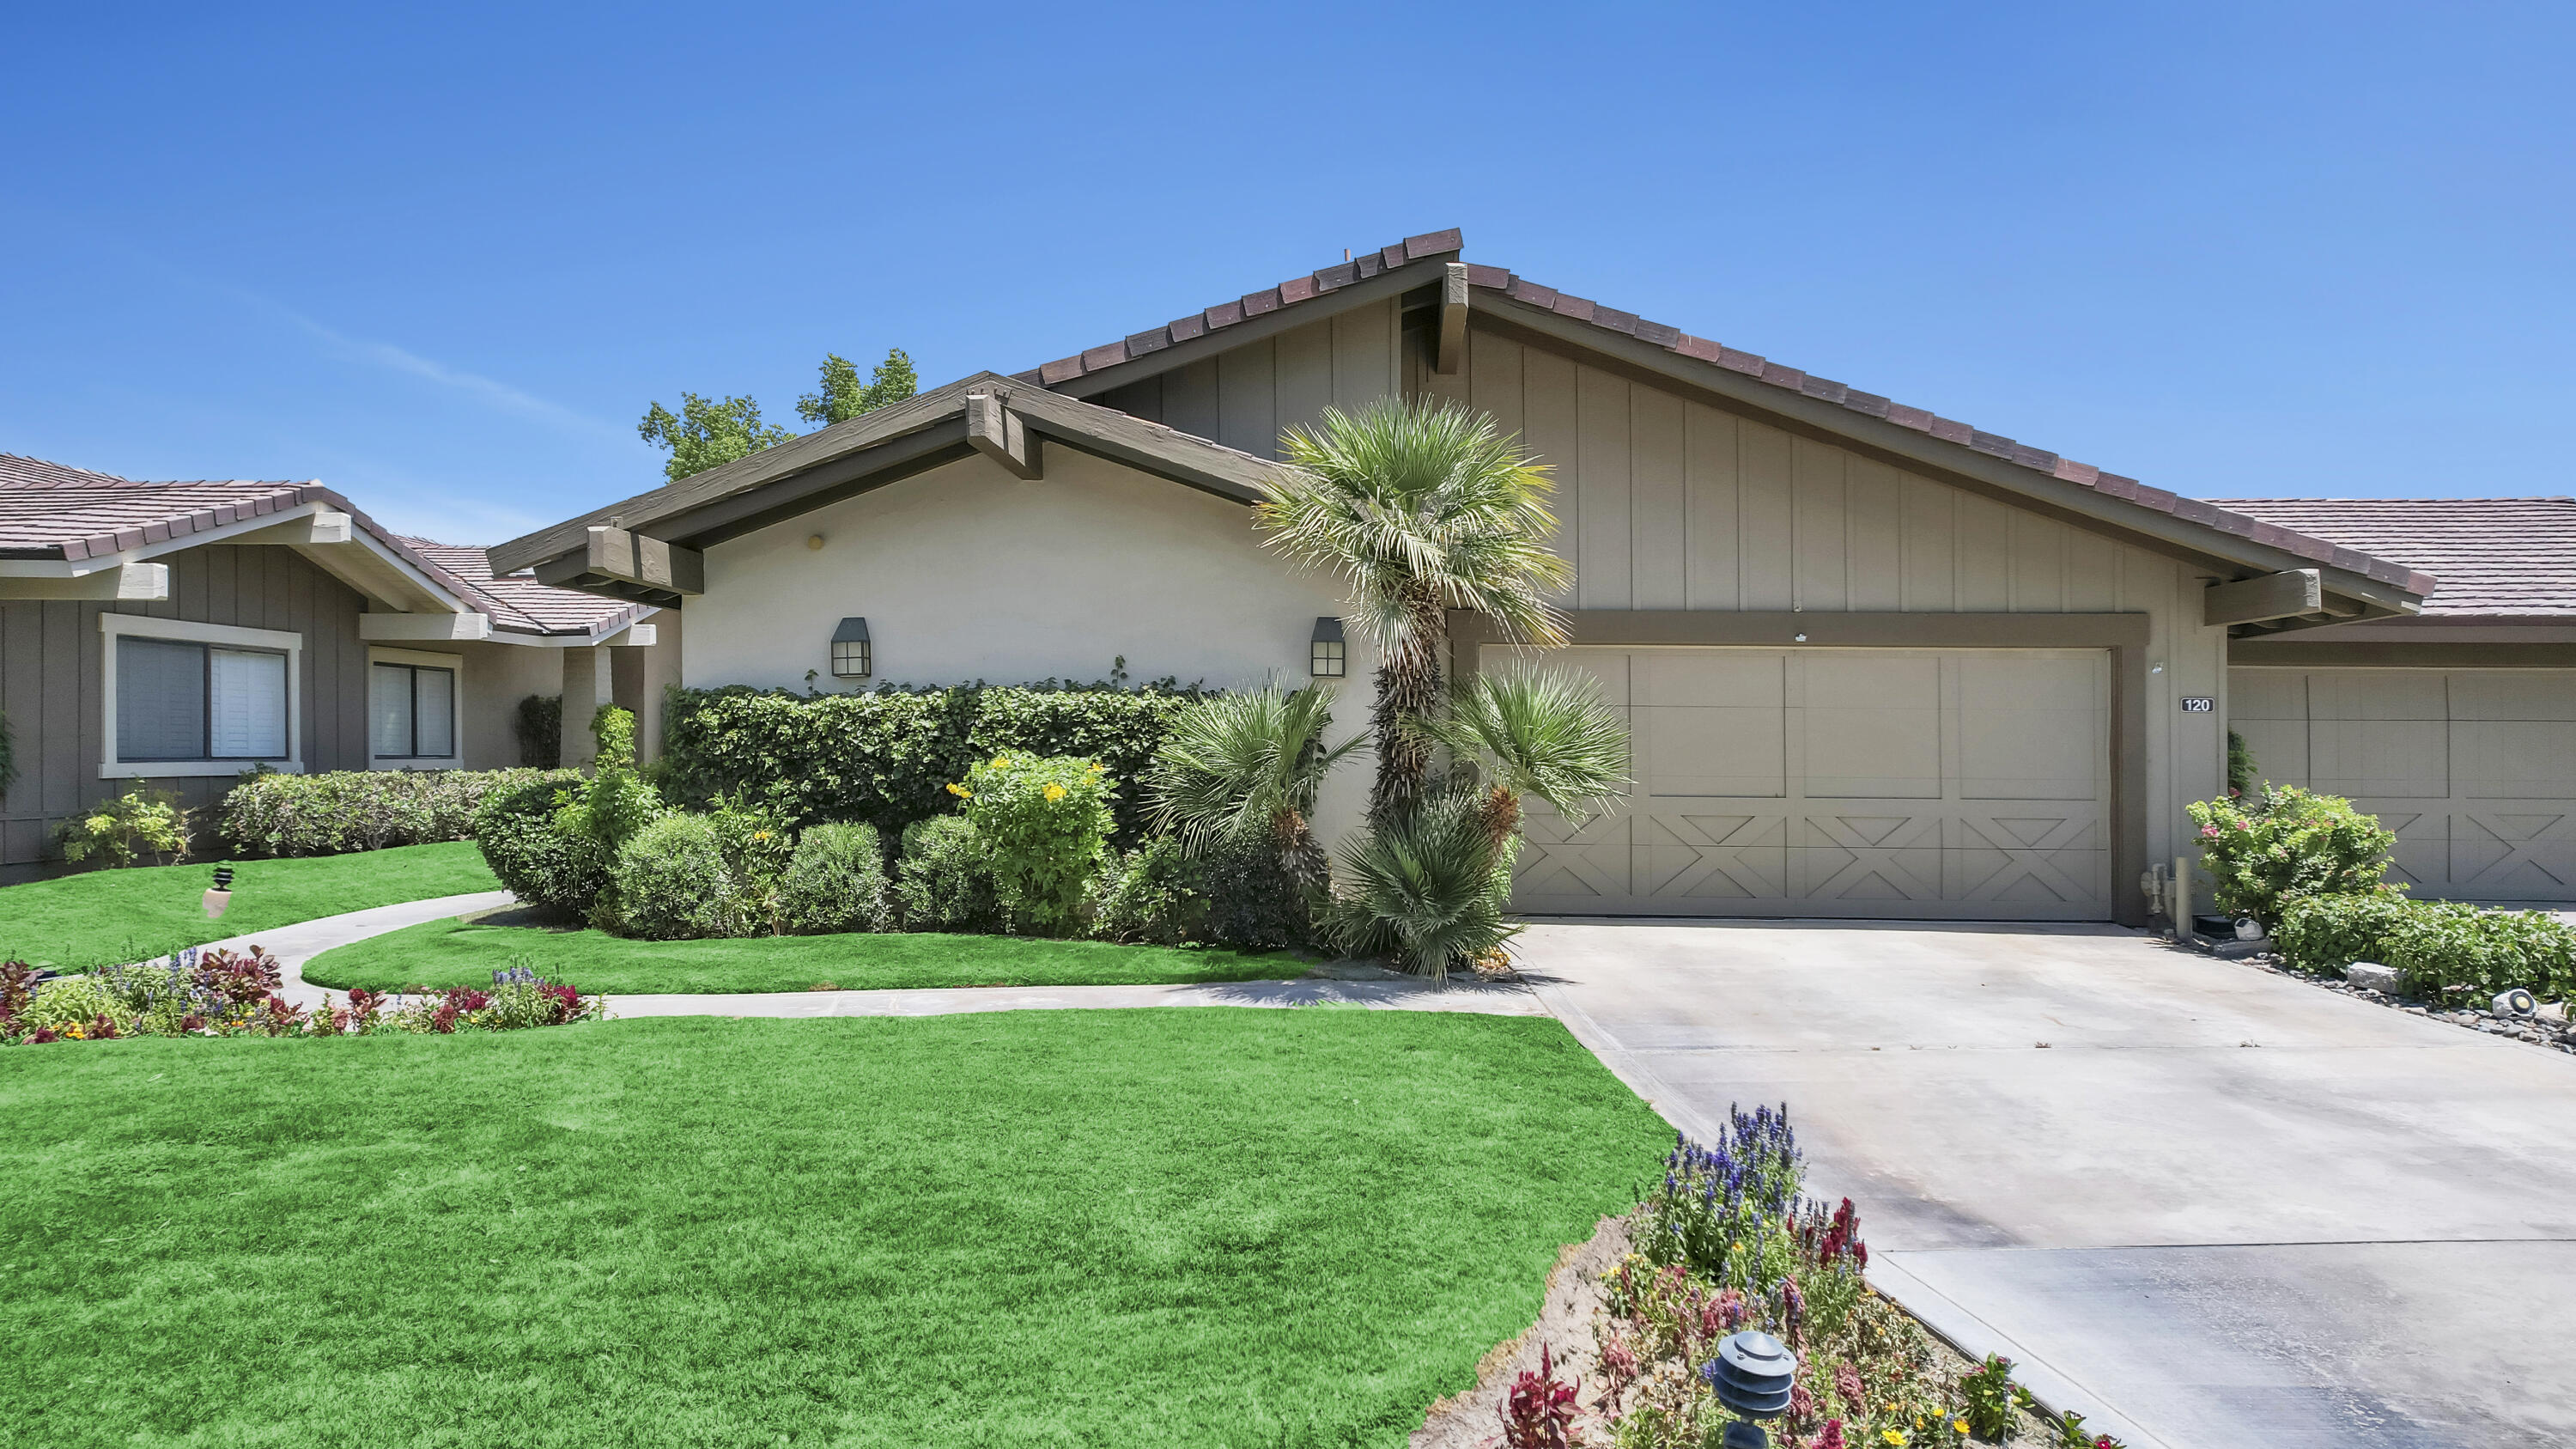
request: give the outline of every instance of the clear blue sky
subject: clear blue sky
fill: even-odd
[[[2194,496],[2568,494],[2576,322],[2569,6],[2110,5],[1238,6],[753,7],[25,6],[0,22],[0,449],[141,477],[320,477],[397,526],[488,543],[660,481],[634,425],[649,400],[749,391],[785,423],[823,354],[910,349],[928,382],[1035,365],[1418,231],[1463,226],[1472,258]]]

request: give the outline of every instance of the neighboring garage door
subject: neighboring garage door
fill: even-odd
[[[1635,783],[1625,806],[1573,829],[1541,807],[1533,808],[1515,876],[1515,907],[1537,914],[1735,915],[1977,919],[2106,919],[2110,914],[2110,656],[2103,650],[1789,650],[1677,648],[1547,650],[1536,662],[1576,666],[1595,676],[1630,719]],[[1526,667],[1531,657],[1489,645],[1479,664],[1490,671]]]
[[[2349,797],[2397,832],[2396,873],[2420,897],[2491,901],[2576,902],[2576,670],[2335,670],[2241,667],[2230,669],[2230,726],[2245,738],[2265,779]]]

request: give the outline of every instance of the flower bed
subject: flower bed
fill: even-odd
[[[331,1037],[385,1033],[446,1034],[462,1030],[505,1030],[595,1019],[603,1014],[605,998],[546,981],[523,969],[495,972],[490,990],[460,987],[407,997],[358,988],[349,992],[347,1006],[296,1007],[282,994],[282,965],[256,944],[244,952],[185,950],[160,961],[104,968],[87,976],[43,980],[24,962],[0,964],[0,1045],[106,1040],[124,1037]]]
[[[1831,1209],[1802,1195],[1803,1163],[1784,1109],[1736,1113],[1719,1141],[1705,1147],[1683,1137],[1667,1157],[1662,1183],[1567,1262],[1588,1267],[1577,1284],[1549,1284],[1547,1317],[1487,1368],[1480,1390],[1435,1408],[1417,1445],[1502,1444],[1517,1449],[1611,1446],[1615,1449],[1704,1449],[1715,1444],[1734,1415],[1715,1394],[1717,1346],[1734,1333],[1756,1330],[1774,1335],[1798,1357],[1788,1410],[1765,1426],[1780,1449],[1900,1449],[1992,1443],[2118,1449],[2118,1440],[2082,1431],[2080,1415],[2051,1416],[2010,1379],[2011,1363],[1996,1356],[1973,1364],[1865,1282],[1868,1254],[1850,1198]],[[1588,1343],[1576,1336],[1566,1303],[1589,1302]]]

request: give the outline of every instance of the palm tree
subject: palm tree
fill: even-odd
[[[1357,735],[1333,747],[1324,743],[1335,695],[1328,687],[1312,686],[1286,692],[1274,686],[1262,690],[1210,697],[1181,710],[1142,780],[1153,825],[1177,834],[1193,854],[1220,840],[1267,834],[1289,875],[1310,891],[1323,891],[1329,879],[1329,859],[1312,835],[1309,823],[1324,776],[1362,742]]]
[[[1512,641],[1538,645],[1564,644],[1566,624],[1547,599],[1571,586],[1571,568],[1547,547],[1555,528],[1547,470],[1487,416],[1454,404],[1388,398],[1351,413],[1328,407],[1315,428],[1289,428],[1281,439],[1287,465],[1255,512],[1270,544],[1300,564],[1332,570],[1348,582],[1353,620],[1381,652],[1373,726],[1379,761],[1369,818],[1380,829],[1403,819],[1422,797],[1432,761],[1432,742],[1421,726],[1439,707],[1447,609],[1484,612]]]
[[[1427,732],[1459,759],[1477,762],[1489,782],[1479,812],[1491,847],[1498,852],[1520,823],[1522,797],[1538,797],[1574,824],[1623,797],[1629,762],[1629,732],[1619,709],[1605,701],[1597,681],[1570,669],[1543,669],[1478,675],[1457,693],[1445,715],[1425,723]]]
[[[1520,930],[1502,914],[1507,892],[1498,880],[1500,859],[1488,836],[1479,800],[1472,794],[1444,790],[1426,796],[1415,811],[1392,824],[1346,837],[1337,855],[1337,893],[1325,903],[1322,922],[1328,941],[1353,956],[1385,958],[1400,968],[1444,981],[1451,970],[1469,965],[1502,949]]]

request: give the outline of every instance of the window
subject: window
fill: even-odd
[[[278,760],[289,755],[288,653],[278,650],[243,648],[171,639],[133,636],[120,639],[116,654],[116,745],[121,762]]]
[[[443,759],[455,757],[455,669],[378,661],[371,664],[369,701],[370,753],[378,759]]]

